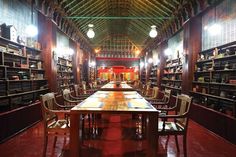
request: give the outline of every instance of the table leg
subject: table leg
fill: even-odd
[[[157,141],[158,129],[158,117],[157,113],[151,113],[153,112],[149,113],[148,112],[147,119],[148,117],[148,122],[146,124],[146,135],[148,146],[147,144],[147,149],[148,157],[157,157],[157,151],[158,145],[157,143],[158,139]]]
[[[70,119],[70,157],[79,157],[79,152],[81,147],[80,146],[80,138],[79,134],[80,124],[79,126],[80,122],[80,114],[71,114]]]

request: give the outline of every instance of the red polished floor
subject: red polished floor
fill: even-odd
[[[82,157],[145,157],[145,141],[140,138],[140,134],[137,134],[137,129],[135,128],[136,122],[132,121],[130,116],[124,115],[114,115],[112,116],[103,116],[102,120],[98,124],[98,125],[90,129],[85,129],[85,138],[82,153]],[[236,156],[236,146],[218,137],[194,122],[190,120],[187,142],[188,140],[187,148],[189,157],[231,157]],[[38,124],[0,145],[0,157],[42,157],[43,139],[42,123],[38,123]],[[166,149],[166,137],[161,137],[159,148],[158,156],[163,157],[183,157],[182,142],[182,137],[179,138],[180,147],[181,149],[179,154],[177,151],[175,145],[174,138],[171,136]],[[56,157],[61,156],[62,148],[65,143],[68,143],[68,139],[60,138],[58,140],[55,148],[53,148],[52,138],[49,138],[49,142],[47,152],[47,157]]]

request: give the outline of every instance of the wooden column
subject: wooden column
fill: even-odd
[[[79,67],[83,67],[82,66],[83,52],[80,47],[80,45],[78,42],[76,45],[76,53],[74,55],[74,62],[73,60],[74,64],[75,68],[76,66],[75,71],[76,69],[75,76],[75,81],[78,85],[82,80],[81,79],[81,75],[82,71],[80,70],[83,70]]]
[[[167,47],[167,42],[165,41],[163,42],[162,42],[158,48],[159,50],[159,55],[160,61],[157,71],[157,80],[159,89],[161,89],[161,82],[163,77],[165,64],[166,62],[166,58],[164,52]]]
[[[38,21],[39,29],[39,42],[41,43],[42,47],[42,57],[44,61],[44,66],[46,78],[48,79],[48,82],[50,90],[56,92],[57,90],[57,68],[56,64],[57,64],[53,58],[54,58],[53,53],[53,51],[56,47],[56,28],[50,19],[39,13],[38,15],[39,23]]]
[[[183,65],[182,82],[182,93],[189,94],[189,90],[190,92],[192,89],[192,83],[194,75],[195,68],[195,64],[197,59],[198,54],[201,50],[201,38],[202,30],[201,17],[199,16],[197,17],[191,18],[184,26],[184,34],[183,45],[184,55],[185,57]]]

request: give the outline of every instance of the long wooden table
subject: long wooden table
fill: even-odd
[[[147,157],[157,157],[157,146],[158,148],[157,141],[158,115],[158,111],[154,107],[135,91],[98,91],[82,102],[76,106],[71,109],[70,130],[70,157],[80,157],[81,142],[82,132],[80,131],[81,127],[81,123],[80,118],[81,114],[91,113],[114,114],[140,114],[144,115],[147,119],[146,126],[146,137],[148,145],[147,148]]]
[[[119,82],[119,86],[117,83],[118,82],[113,81],[109,82],[109,83],[105,85],[100,88],[101,91],[134,91],[134,89],[125,82],[121,81],[123,82]]]

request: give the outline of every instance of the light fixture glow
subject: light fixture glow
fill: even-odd
[[[221,32],[222,28],[220,24],[215,23],[212,25],[207,29],[210,35],[213,36],[219,35]]]
[[[137,49],[135,52],[137,56],[138,55],[140,54],[140,50]]]
[[[148,64],[149,63],[145,62],[145,68],[147,68]]]
[[[95,25],[92,24],[90,24],[88,25],[89,29],[87,33],[87,36],[90,38],[94,38],[95,34],[94,29],[93,31],[93,26]]]
[[[155,38],[156,37],[158,33],[157,34],[156,26],[154,25],[151,26],[151,32],[150,30],[149,35],[151,38]]]
[[[167,50],[166,48],[164,52],[165,56],[167,56],[171,55],[172,52],[171,51],[168,47]]]
[[[70,48],[69,48],[67,52],[69,56],[70,55],[73,55],[74,54],[74,50]]]
[[[34,25],[31,24],[27,26],[25,32],[26,33],[28,37],[34,37],[38,35],[38,28]]]
[[[101,50],[97,48],[96,50],[95,48],[95,53],[99,53],[100,51]]]
[[[93,61],[89,64],[93,67],[95,67],[96,64],[95,61]]]
[[[156,64],[159,64],[160,63],[160,59],[157,59],[156,62]]]
[[[140,62],[140,67],[141,69],[144,65],[144,63],[142,62]]]
[[[149,58],[148,61],[149,64],[153,63],[153,59],[151,58]]]

